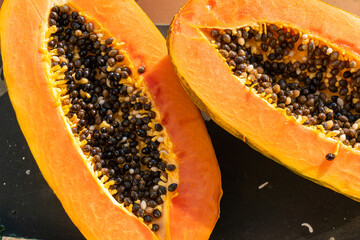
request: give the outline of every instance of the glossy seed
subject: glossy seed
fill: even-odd
[[[143,73],[145,72],[145,67],[141,66],[138,68],[138,73],[142,74]]]
[[[156,232],[157,231],[158,231],[160,227],[159,226],[158,224],[153,224],[152,227],[152,231]]]
[[[60,12],[65,13],[69,12],[70,8],[68,6],[64,5],[60,7]]]
[[[110,38],[112,37],[108,38],[105,40],[105,44],[108,45],[112,44],[114,40],[114,38]]]
[[[153,212],[153,216],[156,218],[160,218],[162,214],[160,213],[162,212],[157,209],[156,208]]]
[[[326,160],[331,161],[335,159],[335,155],[332,153],[330,153],[326,155]]]
[[[177,167],[173,164],[170,164],[165,168],[169,171],[174,171],[176,168]]]
[[[145,215],[144,217],[144,221],[148,223],[152,222],[153,218],[149,215]]]
[[[171,192],[175,191],[177,188],[177,184],[175,183],[173,183],[168,186],[168,191]]]

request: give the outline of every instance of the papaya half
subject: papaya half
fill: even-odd
[[[356,200],[360,201],[360,31],[360,19],[356,16],[317,0],[256,0],[252,1],[240,0],[190,0],[176,15],[170,27],[167,41],[170,57],[183,86],[198,106],[223,128],[246,142],[255,149],[285,166],[296,173],[321,185],[325,186]]]
[[[77,0],[67,1],[45,0],[31,1],[5,0],[1,10],[0,21],[1,47],[5,77],[9,95],[22,131],[44,177],[59,199],[70,218],[87,239],[208,239],[219,216],[219,202],[222,194],[220,172],[211,142],[200,114],[196,107],[181,86],[169,60],[165,40],[152,22],[133,0],[108,1],[104,0]]]

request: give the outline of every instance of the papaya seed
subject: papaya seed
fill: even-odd
[[[326,155],[326,160],[331,161],[335,159],[335,155],[332,153],[330,153]]]

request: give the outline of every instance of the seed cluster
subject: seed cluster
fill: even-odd
[[[277,26],[273,24],[261,24],[253,27],[246,27],[235,30],[211,30],[210,35],[211,41],[220,54],[225,58],[227,63],[232,70],[233,74],[245,80],[246,85],[253,88],[261,96],[278,108],[285,109],[287,115],[297,117],[304,125],[314,126],[345,144],[360,149],[360,70],[356,61],[350,60],[344,55],[316,39],[310,37],[295,30]]]
[[[72,131],[75,137],[81,142],[83,152],[93,163],[94,172],[117,201],[125,206],[137,216],[143,219],[153,231],[159,230],[159,225],[155,223],[151,224],[153,220],[162,217],[161,206],[168,191],[171,192],[177,189],[177,183],[168,184],[168,173],[176,170],[176,165],[164,162],[162,153],[168,154],[170,150],[166,146],[164,142],[165,132],[162,125],[156,122],[156,112],[149,98],[140,87],[136,87],[131,81],[133,71],[127,66],[125,57],[120,50],[115,48],[114,37],[104,38],[104,34],[96,31],[93,23],[86,21],[85,17],[74,11],[68,6],[53,6],[49,16],[49,26],[56,26],[56,32],[51,34],[48,44],[48,51],[53,53],[51,60],[52,69],[64,69],[64,79],[56,79],[56,81],[66,82],[62,96],[62,106],[68,120],[72,122]],[[142,66],[137,69],[139,74],[144,73],[146,69]]]

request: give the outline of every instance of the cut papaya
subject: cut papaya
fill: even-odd
[[[90,2],[85,0],[63,1],[40,0],[35,2],[7,0],[2,7],[0,18],[1,46],[5,76],[10,98],[16,112],[17,119],[43,175],[61,202],[68,215],[86,238],[91,239],[208,239],[219,216],[219,201],[222,193],[220,173],[214,152],[200,113],[182,88],[168,58],[165,39],[133,0],[112,1],[98,0]]]
[[[179,12],[174,19],[170,28],[168,39],[168,46],[171,60],[186,90],[201,109],[209,114],[214,121],[234,135],[244,140],[254,148],[299,174],[318,183],[359,201],[360,195],[360,86],[360,34],[357,30],[360,26],[360,18],[317,0],[306,1],[264,0],[249,1],[233,0],[228,1],[208,0],[190,0]]]

